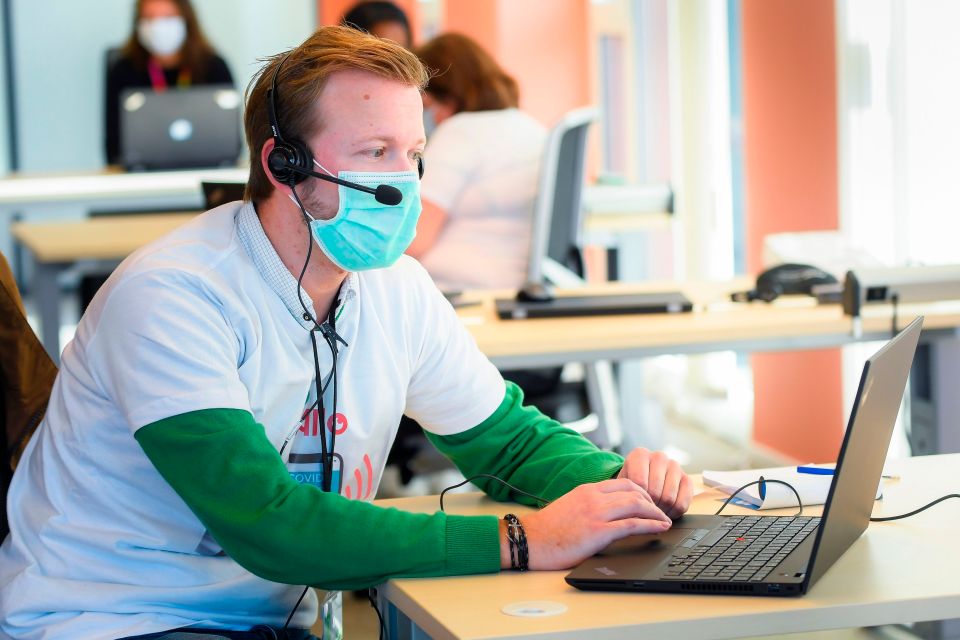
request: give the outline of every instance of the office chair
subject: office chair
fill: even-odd
[[[8,533],[8,522],[5,508],[7,491],[16,465],[30,437],[39,424],[47,405],[57,369],[28,323],[17,287],[6,259],[0,253],[0,416],[4,447],[3,456],[0,462],[0,505],[4,506],[0,511],[0,542]]]
[[[204,210],[206,211],[217,207],[227,203],[243,199],[246,183],[224,182],[216,182],[202,181],[201,185],[204,198]]]
[[[569,111],[549,132],[544,148],[537,198],[535,203],[528,265],[527,282],[518,294],[519,300],[546,301],[552,297],[552,284],[567,288],[581,287],[586,283],[582,249],[583,210],[582,197],[586,163],[587,136],[590,125],[598,119],[599,111],[589,107]],[[585,405],[589,412],[586,418],[571,422],[561,417],[562,411],[554,402],[558,389],[529,397],[530,403],[582,433],[603,448],[616,448],[623,439],[612,365],[607,361],[584,364],[584,381]]]

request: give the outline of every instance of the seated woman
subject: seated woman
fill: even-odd
[[[121,145],[120,122],[120,95],[128,88],[149,87],[161,92],[170,87],[180,87],[209,84],[233,84],[232,76],[225,62],[213,49],[202,32],[193,8],[188,0],[137,0],[132,33],[107,71],[105,105],[105,147],[107,164],[117,164],[120,160]]]
[[[477,288],[519,288],[524,282],[527,268],[533,209],[546,130],[540,123],[518,109],[519,92],[516,82],[474,41],[463,35],[451,33],[440,35],[414,51],[433,73],[423,97],[428,140],[424,155],[425,173],[421,186],[423,208],[415,240],[407,252],[420,260],[442,290]]]

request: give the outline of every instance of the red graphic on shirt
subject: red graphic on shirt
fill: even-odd
[[[318,435],[319,431],[320,418],[318,409],[314,408],[305,413],[300,423],[299,430],[305,437],[315,437]]]
[[[344,414],[336,413],[335,416],[330,416],[326,422],[328,431],[334,432],[334,418],[336,418],[337,427],[335,432],[337,436],[342,434],[348,429],[348,421]]]
[[[368,454],[364,454],[362,461],[366,475],[366,489],[364,493],[364,482],[363,475],[360,468],[354,469],[354,477],[356,489],[355,494],[357,499],[361,499],[361,494],[364,500],[368,499],[372,491],[373,485],[373,473],[371,460]],[[349,499],[354,498],[354,492],[350,485],[345,486],[345,496]]]
[[[315,437],[319,435],[320,413],[318,409],[314,408],[306,411],[300,422],[298,429],[305,437]],[[341,413],[336,413],[336,420],[337,426],[336,431],[336,435],[341,435],[348,429],[348,421],[345,415]],[[326,419],[327,431],[334,432],[334,415]]]

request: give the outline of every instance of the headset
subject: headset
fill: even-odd
[[[267,91],[267,107],[269,122],[275,147],[268,154],[267,165],[270,172],[277,181],[292,187],[309,177],[313,177],[364,192],[372,194],[379,203],[390,206],[399,204],[402,200],[402,193],[394,186],[381,184],[373,188],[314,171],[312,154],[308,147],[301,141],[294,139],[285,140],[281,133],[277,116],[276,102],[277,82],[280,70],[289,57],[289,52],[279,63],[273,75],[270,87]],[[418,157],[418,175],[422,179],[424,171],[423,157]]]

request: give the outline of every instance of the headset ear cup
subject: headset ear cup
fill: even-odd
[[[298,184],[308,176],[293,170],[294,167],[306,171],[310,171],[312,163],[312,155],[306,147],[298,142],[284,142],[276,142],[268,157],[268,167],[271,173],[277,181],[290,186]]]
[[[312,154],[307,146],[298,140],[290,140],[286,142],[295,155],[295,161],[296,167],[304,171],[313,171],[313,158]],[[308,176],[301,173],[296,174],[297,183],[304,181]]]
[[[419,179],[423,178],[425,168],[424,167],[424,161],[422,156],[417,157],[418,168],[417,166],[418,171]]]
[[[279,182],[284,184],[288,184],[292,173],[288,167],[291,161],[291,157],[287,151],[285,143],[277,143],[269,153],[267,159],[267,167],[273,177]]]

